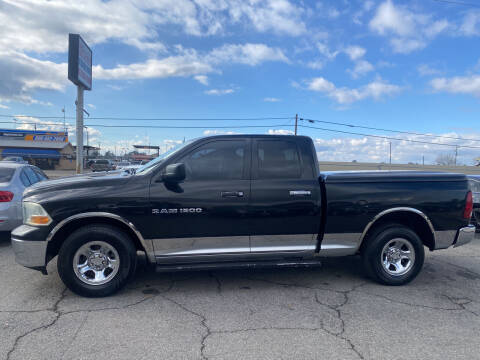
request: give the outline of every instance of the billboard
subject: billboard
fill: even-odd
[[[92,52],[84,40],[77,34],[69,34],[69,43],[68,66],[68,79],[77,85],[83,86],[87,90],[91,90],[92,86]]]

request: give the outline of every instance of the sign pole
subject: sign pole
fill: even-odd
[[[83,171],[83,121],[84,89],[82,85],[78,85],[77,88],[76,116],[76,173],[80,175]]]

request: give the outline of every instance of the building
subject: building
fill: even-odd
[[[46,131],[20,130],[14,129],[0,129],[0,158],[3,159],[10,156],[19,156],[30,163],[44,169],[75,169],[75,162],[74,149],[68,140],[68,132]]]

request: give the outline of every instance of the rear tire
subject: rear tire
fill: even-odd
[[[102,297],[110,295],[121,289],[135,273],[136,265],[136,249],[130,238],[119,229],[109,225],[97,224],[82,227],[71,234],[62,245],[58,255],[57,266],[60,277],[69,289],[79,295],[89,297]]]
[[[413,280],[419,273],[423,267],[425,255],[423,243],[417,234],[409,228],[399,224],[388,224],[377,229],[366,239],[367,243],[362,253],[363,265],[368,275],[373,279],[381,284],[397,286],[406,284]]]

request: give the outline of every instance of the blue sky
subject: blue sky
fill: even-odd
[[[222,118],[292,117],[297,113],[304,118],[464,138],[468,140],[401,134],[315,123],[311,126],[479,148],[459,148],[459,162],[469,164],[480,155],[479,103],[480,89],[480,46],[480,4],[472,0],[466,5],[445,1],[293,1],[187,0],[165,1],[111,0],[60,1],[4,0],[0,2],[0,21],[2,25],[0,42],[0,114],[43,116],[62,116],[61,109],[65,104],[67,116],[74,116],[75,87],[67,79],[67,41],[69,32],[80,33],[93,50],[94,76],[92,91],[85,93],[86,108],[92,117],[179,118]],[[105,149],[131,150],[134,143],[157,144],[166,148],[182,140],[209,134],[229,132],[287,133],[293,130],[293,119],[282,120],[178,122],[88,120],[90,142]],[[344,161],[387,161],[389,140],[302,128],[299,133],[314,137],[320,159]],[[392,140],[393,162],[421,162],[422,155],[429,164],[441,153],[453,154],[454,147],[404,142]],[[206,126],[204,129],[119,129],[95,127],[95,124]],[[42,123],[56,121],[37,118],[24,118],[23,122],[37,122],[37,128],[57,128]],[[219,128],[232,125],[266,125],[255,129]],[[20,122],[3,126],[32,127]]]

